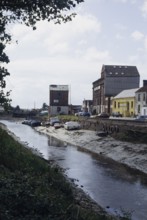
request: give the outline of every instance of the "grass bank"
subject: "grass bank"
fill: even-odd
[[[113,218],[101,213],[99,214],[90,207],[86,208],[79,203],[74,197],[73,190],[71,185],[66,179],[58,167],[49,165],[47,162],[35,155],[29,150],[16,141],[4,130],[0,126],[0,219],[3,220],[72,220],[111,220],[115,218]],[[123,220],[128,219],[127,217],[122,217]]]

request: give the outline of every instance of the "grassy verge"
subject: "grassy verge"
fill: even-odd
[[[74,200],[73,191],[71,185],[66,180],[64,176],[58,167],[51,167],[47,162],[35,155],[28,149],[24,147],[13,139],[12,137],[8,135],[6,131],[0,128],[0,219],[5,220],[11,220],[9,219],[18,220],[109,220],[114,218],[105,215],[96,213],[93,209],[83,207]],[[121,219],[127,219],[126,217]]]

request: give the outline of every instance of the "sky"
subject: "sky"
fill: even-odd
[[[7,86],[7,91],[12,90],[11,94],[12,104],[14,107],[18,105],[22,108],[41,108],[43,103],[49,104],[49,85],[54,84],[65,85],[69,85],[70,91],[69,100],[69,104],[77,105],[81,105],[84,99],[92,99],[92,83],[100,78],[101,70],[103,64],[108,65],[132,65],[137,67],[140,74],[140,86],[142,86],[142,81],[147,78],[147,0],[85,0],[85,2],[78,5],[74,10],[77,14],[72,21],[65,24],[56,25],[51,22],[42,21],[37,23],[37,30],[34,31],[25,25],[15,24],[7,29],[13,36],[11,44],[6,47],[6,52],[10,59],[10,63],[6,66],[11,75],[6,78]]]

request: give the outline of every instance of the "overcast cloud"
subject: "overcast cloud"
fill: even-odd
[[[37,25],[37,30],[35,31],[25,26],[18,24],[8,28],[13,35],[13,43],[6,48],[11,61],[7,68],[11,74],[7,79],[7,88],[12,90],[11,96],[13,106],[19,105],[24,108],[41,107],[45,101],[48,105],[49,87],[50,84],[67,84],[71,87],[70,104],[82,104],[83,99],[92,99],[92,83],[100,77],[100,72],[103,64],[126,65],[136,65],[140,73],[142,86],[142,80],[146,78],[147,61],[147,0],[85,0],[85,3],[80,4],[76,9],[77,15],[71,22],[59,25],[40,21]]]

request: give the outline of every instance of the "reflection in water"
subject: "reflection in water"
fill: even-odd
[[[55,138],[51,136],[49,137],[48,138],[48,144],[49,146],[62,147],[66,146],[66,143]]]
[[[97,156],[94,154],[90,154],[83,152],[81,152],[78,148],[70,146],[58,140],[51,137],[49,139],[46,135],[41,135],[34,130],[27,126],[17,123],[11,123],[6,121],[4,122],[11,131],[15,133],[21,140],[28,143],[30,147],[37,148],[43,155],[46,159],[55,160],[61,167],[65,169],[67,174],[69,178],[78,179],[78,183],[80,188],[82,186],[83,190],[89,194],[94,200],[104,208],[109,207],[111,211],[119,210],[122,208],[125,210],[133,211],[133,220],[146,220],[147,200],[147,186],[146,184],[147,180],[144,175],[143,178],[137,174],[133,171],[133,172],[126,167],[119,165],[113,161],[105,158],[101,156]]]

